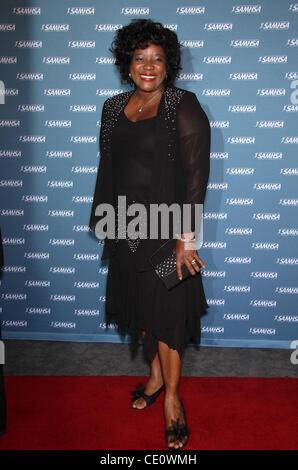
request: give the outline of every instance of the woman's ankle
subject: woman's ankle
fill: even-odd
[[[162,385],[164,383],[163,378],[161,375],[158,375],[150,373],[150,375],[148,379],[149,381],[149,378],[151,382],[154,383]]]
[[[165,389],[165,399],[171,400],[175,400],[175,401],[180,398],[179,391],[179,389],[175,388],[170,388],[166,386]]]

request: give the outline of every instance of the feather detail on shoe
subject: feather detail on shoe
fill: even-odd
[[[156,399],[161,392],[161,391],[165,389],[165,385],[164,384],[154,393],[150,395],[145,394],[144,391],[146,387],[141,384],[143,383],[138,383],[136,387],[136,390],[130,392],[134,395],[131,399],[131,401],[135,401],[139,398],[143,398],[146,402],[146,406],[142,408],[138,408],[131,405],[131,408],[137,410],[143,410],[149,407],[155,403]]]
[[[187,423],[184,406],[179,396],[179,402],[180,402],[184,418],[184,422],[185,421],[183,425],[179,424],[179,418],[176,420],[171,419],[172,427],[174,429],[166,429],[165,432],[165,439],[169,450],[180,450],[184,448],[188,441],[191,430],[188,426]],[[177,441],[178,439],[182,444],[183,445],[176,448],[173,446],[169,446],[170,443]],[[169,440],[167,439],[169,436],[173,436],[173,438]],[[185,438],[186,437],[185,443],[184,441],[183,443],[183,438]]]
[[[190,432],[190,430],[187,425],[188,424],[179,425],[179,417],[176,421],[172,419],[172,425],[173,429],[166,429],[165,432],[165,436],[167,437],[173,435],[173,439],[167,442],[173,442],[182,438],[186,436],[188,437]]]
[[[137,383],[136,388],[137,389],[129,392],[133,395],[134,395],[131,399],[131,401],[135,401],[138,398],[143,397],[144,392],[145,388],[142,383]]]

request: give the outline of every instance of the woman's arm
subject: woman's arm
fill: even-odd
[[[191,204],[191,231],[195,230],[195,205],[204,203],[210,169],[210,141],[211,135],[210,128],[210,124],[207,116],[194,93],[188,93],[179,107],[177,117],[178,129],[179,156],[183,168],[186,185],[186,198],[185,203]]]
[[[207,116],[194,93],[189,92],[180,103],[177,114],[178,131],[179,155],[184,175],[186,187],[186,198],[184,203],[190,204],[191,209],[190,212],[191,217],[190,222],[191,232],[181,234],[181,238],[191,238],[195,233],[195,221],[196,205],[204,203],[210,169],[210,143],[211,137],[210,124]],[[191,260],[196,259],[202,266],[206,267],[198,256],[194,242],[184,242],[176,240],[177,268],[178,275],[181,275],[181,264],[184,262],[192,274],[195,274]],[[196,270],[199,270],[198,266],[194,265]]]
[[[107,167],[107,163],[105,154],[104,149],[105,132],[106,110],[106,100],[103,105],[101,116],[101,124],[99,136],[99,143],[100,157],[94,193],[89,224],[90,230],[95,231],[96,224],[101,218],[95,215],[95,211],[97,206],[102,200],[104,193],[104,185],[107,183],[104,181],[105,169]]]

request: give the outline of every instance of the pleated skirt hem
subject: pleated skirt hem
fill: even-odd
[[[169,291],[158,277],[154,271],[137,272],[134,265],[133,256],[128,247],[126,240],[122,240],[117,255],[110,259],[106,290],[106,323],[107,327],[111,325],[122,336],[130,335],[130,350],[133,359],[137,356],[142,328],[146,332],[143,344],[146,357],[151,362],[158,351],[158,343],[163,342],[170,348],[176,350],[182,360],[185,345],[191,340],[195,340],[196,345],[200,344],[201,336],[201,317],[209,307],[206,300],[200,272],[188,278]]]

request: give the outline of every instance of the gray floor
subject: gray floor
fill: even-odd
[[[92,375],[115,376],[119,375],[146,376],[149,372],[149,366],[143,355],[143,349],[141,344],[136,358],[132,360],[128,344],[112,343],[95,343],[13,340],[4,340],[5,348],[5,359],[4,372],[5,376],[30,375],[80,375],[85,376]],[[183,358],[181,376],[213,377],[298,377],[298,365],[292,365],[290,358],[293,350],[275,349],[204,347],[187,346]]]

